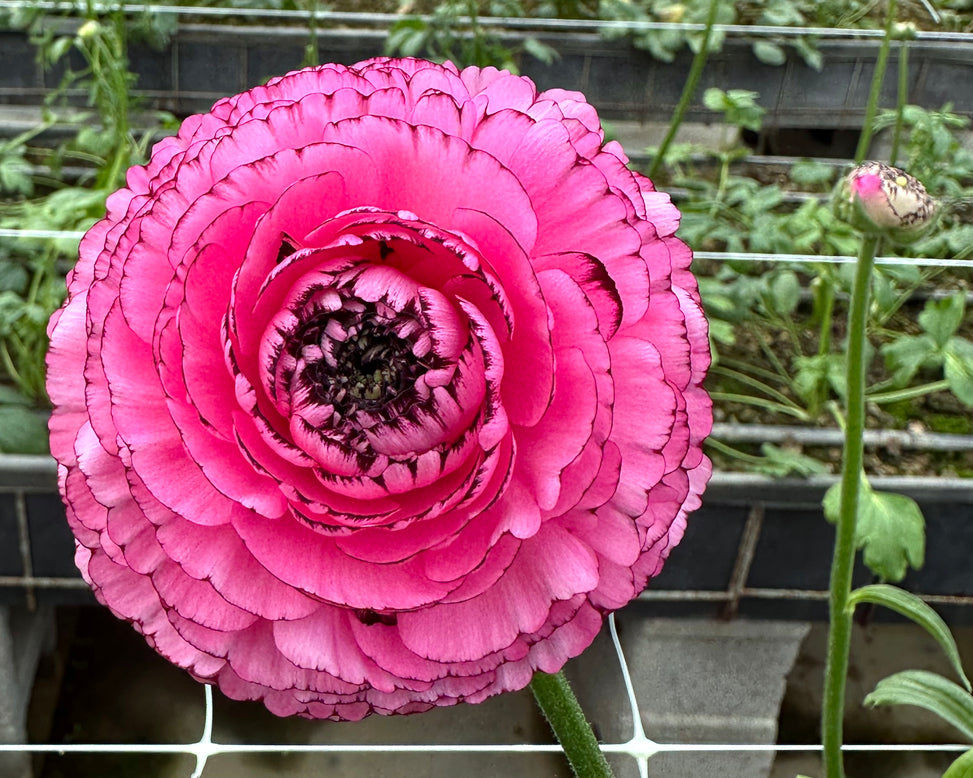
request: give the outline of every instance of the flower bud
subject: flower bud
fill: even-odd
[[[892,33],[893,40],[914,40],[917,36],[918,29],[915,22],[907,21],[909,22],[899,22],[894,25]]]
[[[923,236],[935,221],[936,204],[918,180],[899,169],[876,161],[860,163],[842,182],[835,205],[838,215],[861,232],[884,236],[898,243],[910,243]]]
[[[99,32],[101,26],[97,20],[92,19],[85,22],[77,31],[77,37],[81,40],[87,41],[95,37]]]
[[[681,3],[674,3],[663,7],[657,10],[657,15],[660,20],[667,23],[678,23],[682,21],[685,14],[686,6]]]

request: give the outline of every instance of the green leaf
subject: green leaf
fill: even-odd
[[[59,61],[74,44],[74,38],[70,37],[60,37],[51,44],[46,53],[46,62],[52,65]]]
[[[795,450],[776,446],[769,443],[763,443],[760,450],[766,461],[754,466],[756,471],[776,477],[783,477],[794,475],[805,477],[826,473],[828,469],[824,463],[800,452]]]
[[[973,691],[973,687],[964,671],[956,643],[947,625],[935,611],[919,597],[898,587],[885,584],[874,584],[861,587],[851,592],[848,603],[849,612],[853,611],[857,604],[867,602],[884,606],[908,618],[926,630],[939,644],[968,691]]]
[[[973,778],[973,750],[969,750],[963,754],[956,760],[954,761],[943,775],[943,778]]]
[[[703,96],[703,103],[705,107],[714,112],[722,112],[726,110],[728,106],[728,102],[726,98],[726,93],[718,88],[712,87],[705,90]]]
[[[826,354],[797,357],[794,362],[795,368],[793,379],[795,389],[803,399],[809,400],[815,397],[821,391],[830,386],[838,395],[843,394],[845,381],[844,358],[842,354],[830,353]]]
[[[759,18],[759,24],[782,26],[807,26],[807,20],[794,3],[790,0],[773,0],[765,1],[766,7]]]
[[[800,302],[801,284],[796,273],[790,270],[783,270],[773,275],[768,284],[769,297],[772,309],[779,315],[788,316],[792,314]]]
[[[30,405],[30,401],[21,393],[11,386],[0,384],[0,407],[9,405],[24,406]]]
[[[430,35],[429,24],[421,19],[409,17],[395,23],[390,29],[386,39],[385,50],[388,55],[414,56],[422,50]]]
[[[940,348],[944,347],[948,341],[955,333],[962,321],[965,309],[965,293],[959,292],[939,300],[929,300],[925,305],[923,311],[919,313],[918,318],[919,324],[933,339]]]
[[[33,191],[33,180],[30,173],[30,167],[21,154],[11,153],[0,157],[0,191],[16,195],[30,195]]]
[[[25,267],[17,263],[4,261],[0,260],[0,292],[14,292],[18,294],[23,294],[27,288],[30,280],[30,276]]]
[[[784,196],[782,190],[776,185],[762,186],[752,193],[743,201],[743,212],[754,215],[764,213],[771,210],[783,202]]]
[[[718,343],[723,343],[729,345],[736,343],[736,328],[729,322],[718,319],[710,319],[709,324],[709,333],[712,340]]]
[[[937,674],[926,671],[910,670],[895,674],[879,682],[874,690],[865,698],[864,703],[869,706],[890,705],[913,705],[931,711],[956,728],[969,740],[973,740],[973,697],[957,684]]]
[[[704,91],[703,102],[708,109],[725,114],[725,119],[729,124],[753,130],[759,130],[765,110],[755,102],[759,94],[750,90],[734,89],[726,91],[713,87]]]
[[[817,45],[816,40],[809,37],[802,36],[792,40],[791,44],[800,55],[806,64],[816,71],[821,72],[823,68],[823,55]]]
[[[551,64],[560,56],[556,49],[539,41],[535,38],[531,37],[526,37],[523,42],[524,50],[530,55],[544,64]]]
[[[0,406],[0,453],[31,454],[48,454],[48,433],[46,420],[43,416],[27,411],[22,407]]]
[[[937,352],[937,346],[930,335],[901,335],[890,343],[883,345],[881,349],[886,365],[892,372],[893,381],[900,386],[907,384],[919,371],[923,366],[930,366],[937,363],[941,357]]]
[[[830,185],[835,177],[835,168],[819,161],[810,159],[799,159],[791,168],[788,175],[791,181],[802,186],[823,185]]]
[[[863,550],[863,559],[867,567],[884,581],[898,582],[904,577],[909,566],[919,570],[924,563],[925,543],[925,522],[918,504],[908,496],[872,490],[865,473],[861,473],[858,512],[855,533],[855,547]],[[834,524],[840,514],[841,486],[840,482],[827,489],[823,503],[826,518]]]
[[[759,40],[753,44],[752,49],[755,56],[759,61],[767,65],[778,66],[786,63],[786,55],[783,49],[778,45],[772,42],[765,40]]]
[[[949,340],[943,352],[944,364],[944,374],[952,392],[967,406],[973,406],[973,342],[960,337],[954,337]]]

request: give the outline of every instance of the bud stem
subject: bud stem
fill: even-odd
[[[859,498],[860,476],[863,464],[863,434],[865,423],[866,345],[866,330],[871,273],[879,241],[877,236],[864,234],[859,254],[848,320],[846,416],[845,436],[842,465],[840,512],[838,517],[830,584],[830,619],[822,717],[822,737],[826,778],[844,778],[842,753],[844,703],[852,627],[852,609],[848,608],[856,550],[855,537]]]

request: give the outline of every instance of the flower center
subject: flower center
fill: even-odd
[[[390,321],[381,317],[375,312],[358,312],[347,308],[316,317],[304,326],[299,339],[304,366],[303,378],[310,391],[312,400],[320,405],[331,405],[340,416],[347,417],[360,410],[369,411],[381,410],[407,393],[426,368],[415,354],[413,341],[407,336],[419,329],[419,322],[410,316],[400,315]]]
[[[377,410],[398,398],[413,384],[422,367],[412,351],[412,344],[395,333],[389,323],[373,315],[359,317],[348,311],[337,311],[310,323],[305,327],[301,340],[306,364],[304,375],[315,400],[322,405],[331,405],[343,416],[355,410]]]

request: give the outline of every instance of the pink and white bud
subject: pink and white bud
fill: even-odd
[[[898,243],[912,242],[923,235],[934,222],[937,208],[935,203],[918,180],[899,169],[880,162],[868,161],[859,165],[843,181],[837,204],[839,215],[862,232],[883,235]]]

